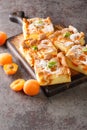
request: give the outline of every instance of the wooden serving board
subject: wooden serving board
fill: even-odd
[[[50,85],[41,87],[47,97],[49,97],[64,91],[71,88],[78,86],[78,84],[82,83],[86,81],[87,81],[87,76],[84,75],[76,72],[77,71],[72,71],[72,82],[70,83],[58,84],[54,85]],[[19,35],[14,36],[8,39],[6,44],[7,46],[10,50],[21,62],[22,63],[29,74],[29,76],[30,74],[32,78],[36,79],[36,77],[33,69],[29,64],[25,58],[23,56],[19,49],[19,45],[23,42],[24,38],[23,40],[23,34],[19,34]]]

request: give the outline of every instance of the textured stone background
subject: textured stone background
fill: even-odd
[[[6,76],[1,66],[0,69],[0,130],[87,130],[87,83],[85,83],[81,84],[74,88],[61,93],[49,98],[45,97],[45,96],[42,91],[41,91],[39,95],[32,97],[26,96],[23,92],[19,93],[16,93],[10,90],[9,85],[12,81],[18,78],[22,78],[29,79],[30,77],[26,70],[25,69],[15,56],[13,54],[13,60],[19,65],[19,69],[16,75],[12,76]],[[52,19],[54,23],[58,23],[63,24],[67,26],[71,24],[78,28],[80,31],[84,31],[86,35],[87,31],[87,0],[62,0],[46,0],[48,1],[42,0],[0,0],[0,29],[1,31],[5,31],[8,35],[8,37],[13,36],[20,33],[22,28],[18,25],[9,21],[8,14],[14,11],[18,11],[23,10],[27,16],[32,17],[38,16],[39,17],[43,17],[50,16]],[[9,52],[9,50],[4,46],[0,48],[0,53],[5,52]]]

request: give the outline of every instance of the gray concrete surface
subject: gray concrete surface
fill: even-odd
[[[52,97],[48,98],[44,95],[42,91],[41,90],[40,94],[34,97],[26,96],[23,92],[19,93],[16,93],[12,91],[9,87],[10,83],[14,80],[18,78],[20,78],[29,79],[30,77],[26,70],[25,69],[15,56],[13,54],[13,60],[19,65],[19,69],[15,76],[7,76],[4,72],[1,66],[0,69],[0,130],[87,130],[87,83],[85,83],[81,84],[74,88],[66,91],[62,93],[56,95]],[[72,1],[66,0],[63,1],[59,0],[46,0],[48,1],[42,0],[0,0],[0,31],[3,31],[7,33],[9,38],[10,37],[20,33],[22,28],[18,25],[10,22],[8,16],[10,12],[23,10],[29,17],[33,17],[37,16],[42,17],[50,16],[52,19],[54,23],[59,23],[67,25],[71,24],[78,28],[80,31],[84,31],[86,35],[87,31],[87,0],[70,0]],[[4,46],[0,48],[0,53],[5,52],[9,52],[9,50]]]

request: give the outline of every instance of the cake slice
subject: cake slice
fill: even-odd
[[[85,44],[84,35],[84,33],[82,32],[78,32],[78,31],[75,27],[71,26],[67,27],[69,28],[63,28],[62,30],[54,32],[53,34],[49,36],[49,40],[50,38],[51,40],[54,44],[56,47],[57,48],[58,48],[65,53],[74,45],[79,45],[77,44],[84,45]]]
[[[44,33],[44,36],[48,36],[50,34],[54,32],[54,28],[52,23],[50,17],[44,18],[39,18],[37,17],[35,18],[28,19],[24,18],[23,21],[23,32],[24,38],[25,40],[30,38],[37,39],[39,39],[42,35],[42,38]]]
[[[87,46],[75,45],[70,49],[69,50],[66,54],[66,60],[69,67],[77,71],[86,75],[87,75]]]
[[[71,75],[70,70],[66,63],[65,58],[62,52],[59,52],[57,56],[53,58],[49,59],[51,60],[37,59],[35,61],[34,68],[36,76],[37,79],[41,86],[56,84],[59,84],[69,82],[71,81]]]

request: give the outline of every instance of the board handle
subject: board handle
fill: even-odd
[[[14,12],[10,14],[9,13],[9,18],[11,22],[18,23],[16,24],[22,25],[23,19],[24,18],[28,18],[26,17],[25,17],[25,13],[22,11],[16,11],[18,12]]]

